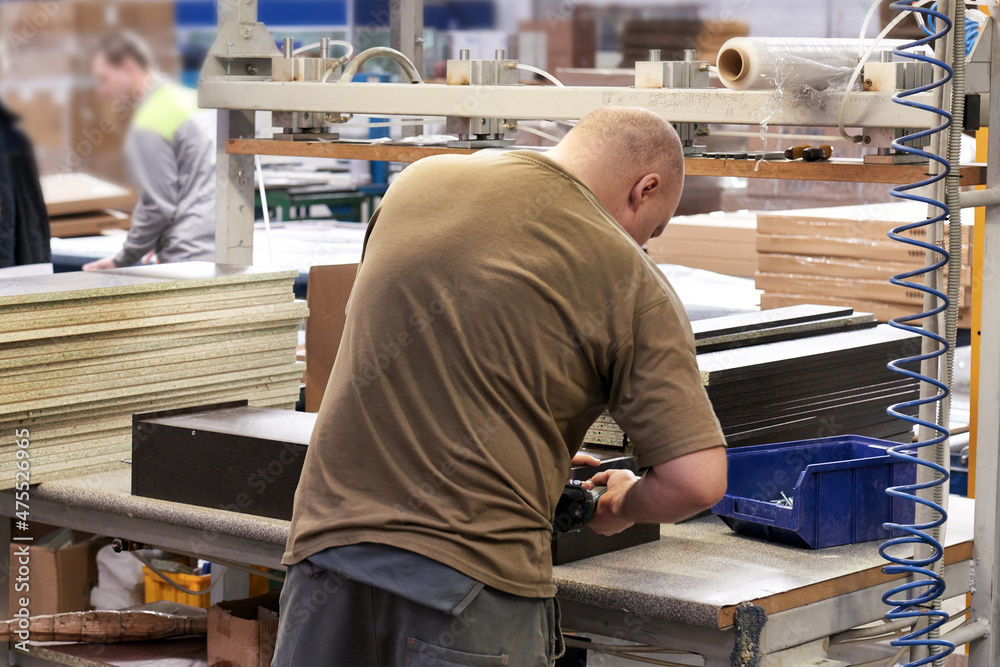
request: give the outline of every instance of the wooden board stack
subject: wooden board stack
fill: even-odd
[[[910,203],[894,203],[873,205],[801,210],[757,214],[757,247],[758,257],[757,288],[763,290],[762,307],[766,309],[801,304],[822,304],[846,306],[873,313],[882,321],[922,312],[923,294],[918,290],[909,290],[889,284],[891,276],[918,269],[926,264],[924,250],[888,239],[887,232],[898,226],[926,219],[926,205]],[[971,321],[971,291],[972,225],[970,217],[963,227],[963,265],[960,304],[960,326],[969,328]],[[910,237],[920,240],[926,239],[926,229],[909,232]]]
[[[29,441],[31,483],[120,467],[131,451],[131,417],[135,413],[247,399],[252,405],[291,408],[298,399],[304,365],[296,363],[295,352],[301,320],[308,314],[304,304],[294,301],[292,287],[298,272],[197,263],[137,267],[107,271],[0,280],[0,428],[0,489],[14,486],[19,440]]]
[[[67,173],[42,176],[40,180],[47,209],[50,219],[50,230],[53,237],[64,238],[96,235],[108,229],[129,229],[131,216],[121,211],[131,209],[136,200],[134,193],[124,188],[83,173]]]
[[[660,237],[650,240],[647,248],[650,256],[657,264],[675,264],[738,277],[753,277],[757,270],[757,223],[755,214],[746,212],[738,213],[710,214],[678,217],[673,219]]]

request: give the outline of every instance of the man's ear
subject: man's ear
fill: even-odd
[[[645,200],[661,187],[662,183],[661,177],[657,174],[650,174],[641,178],[634,186],[630,194],[629,203],[631,211],[636,211]]]

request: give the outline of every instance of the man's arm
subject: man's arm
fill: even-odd
[[[131,266],[150,251],[156,251],[158,240],[173,221],[177,208],[177,196],[178,168],[173,149],[165,138],[151,131],[139,130],[129,137],[129,143],[126,148],[129,166],[140,191],[139,200],[134,209],[128,235],[121,251],[114,258],[106,258],[85,266],[84,270],[96,270],[118,267]]]
[[[128,236],[123,248],[114,259],[116,266],[131,266],[149,251],[155,250],[160,237],[173,221],[177,208],[178,164],[173,148],[165,138],[150,131],[139,130],[133,134],[131,147],[132,155],[130,160],[140,191],[140,199],[135,208]]]
[[[649,468],[641,478],[628,471],[617,470],[598,473],[585,485],[589,488],[606,485],[608,491],[600,498],[595,515],[590,525],[598,534],[611,535],[618,533],[636,523],[673,523],[690,517],[715,505],[724,496],[727,486],[727,461],[725,447],[717,447],[691,453]]]

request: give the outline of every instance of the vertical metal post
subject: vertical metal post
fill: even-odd
[[[424,0],[390,0],[390,31],[391,47],[400,51],[412,61],[423,77],[424,71]]]
[[[1000,667],[1000,524],[1000,497],[997,490],[1000,477],[1000,305],[1000,206],[986,207],[986,222],[982,272],[983,278],[977,430],[977,450],[975,494],[974,589],[972,600],[972,620],[986,620],[991,630],[990,636],[971,643],[969,667]],[[1000,188],[1000,103],[995,99],[990,106],[988,169],[988,188]],[[1000,39],[995,38],[992,47],[991,90],[1000,90]]]
[[[257,0],[217,0],[217,8],[218,24],[220,28],[227,22],[254,23],[258,22],[258,9]]]
[[[406,55],[413,63],[420,74],[424,77],[424,0],[390,0],[390,42],[391,46]],[[420,135],[423,131],[422,126],[403,126],[402,131],[403,137]]]
[[[254,199],[254,157],[249,155],[231,155],[226,152],[226,139],[254,138],[255,127],[253,111],[227,111],[219,110],[218,117],[216,205],[216,262],[225,264],[253,265]]]
[[[218,117],[216,183],[216,261],[220,263],[246,265],[253,264],[254,188],[254,161],[252,156],[231,155],[226,152],[227,139],[254,138],[255,134],[254,112],[219,110]],[[218,0],[218,18],[220,31],[225,24],[233,22],[252,24],[257,22],[257,0]]]

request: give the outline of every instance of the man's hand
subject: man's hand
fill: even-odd
[[[584,488],[591,489],[600,486],[606,486],[607,490],[600,498],[593,518],[589,525],[598,534],[609,536],[619,533],[632,526],[634,522],[627,520],[624,515],[624,503],[627,492],[641,479],[632,472],[627,470],[608,470],[599,473],[584,483]]]
[[[112,269],[117,268],[117,267],[112,258],[109,257],[86,264],[81,268],[85,271],[94,271]]]

